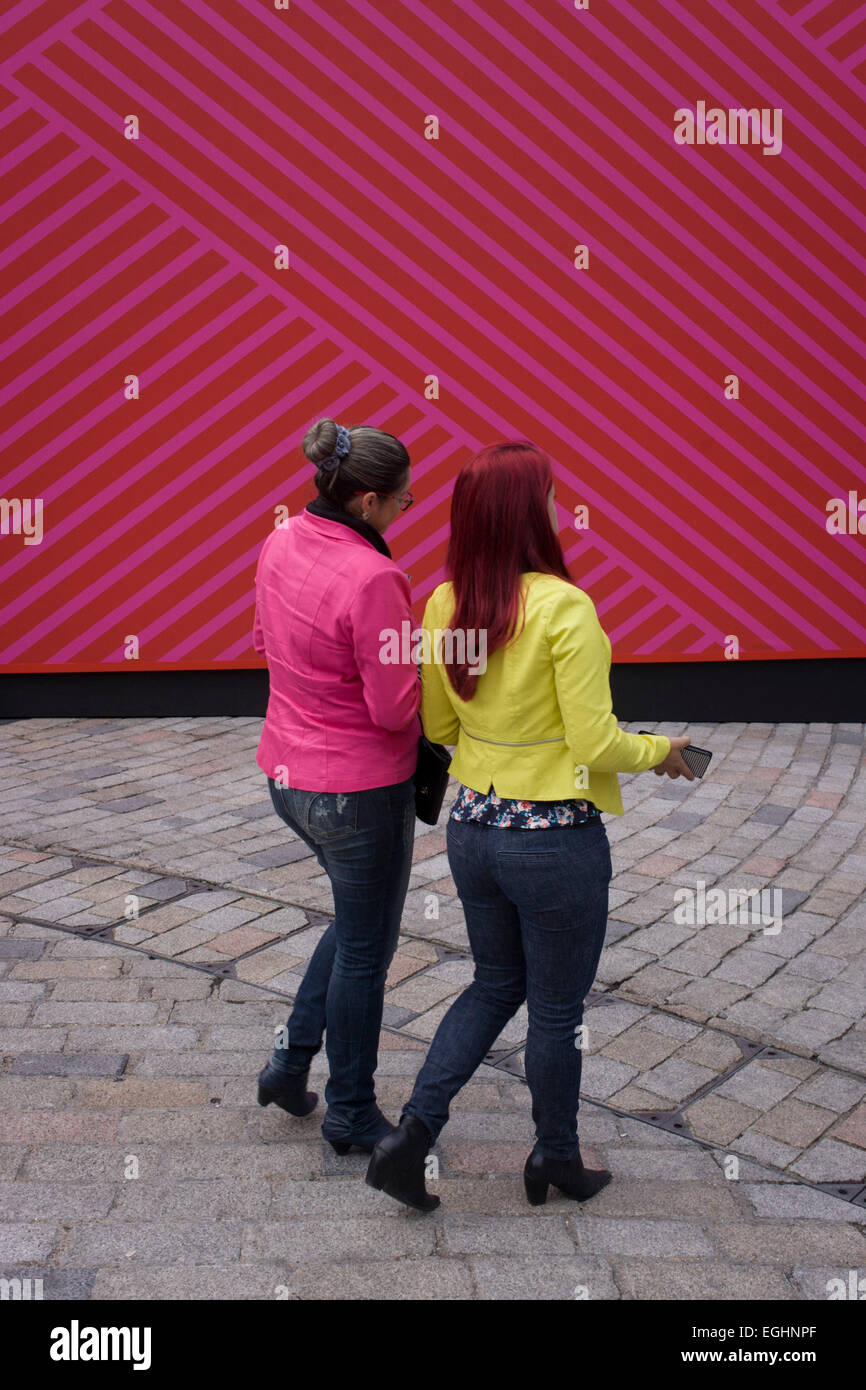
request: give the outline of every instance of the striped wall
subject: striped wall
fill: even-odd
[[[620,662],[866,656],[866,504],[864,328],[866,305],[866,0],[172,0],[3,0],[0,4],[0,672],[241,668],[262,665],[252,646],[255,560],[281,509],[297,512],[313,494],[299,441],[318,417],[376,425],[402,437],[413,459],[414,506],[387,534],[396,559],[411,576],[417,618],[442,571],[454,474],[484,444],[529,437],[554,459],[562,540],[575,578],[592,595]],[[728,112],[762,111],[760,130]]]

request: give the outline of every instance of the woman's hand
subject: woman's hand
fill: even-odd
[[[662,776],[666,771],[669,778],[676,778],[682,775],[688,780],[694,780],[695,775],[684,761],[679,750],[690,744],[690,738],[686,736],[670,737],[670,752],[664,760],[653,768],[656,775]]]

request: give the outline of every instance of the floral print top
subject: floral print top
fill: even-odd
[[[462,785],[451,812],[451,819],[476,823],[500,828],[531,829],[554,828],[580,824],[600,819],[599,809],[591,801],[572,799],[560,801],[520,800],[501,798],[492,790],[486,795]]]

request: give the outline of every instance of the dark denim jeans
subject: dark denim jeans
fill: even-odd
[[[312,955],[287,1022],[287,1047],[276,1046],[271,1064],[278,1069],[305,1070],[322,1045],[323,1032],[330,1073],[325,1093],[328,1109],[322,1129],[330,1139],[365,1130],[375,1113],[374,1079],[383,1009],[385,977],[396,947],[411,867],[415,818],[413,777],[399,784],[345,793],[319,793],[287,787],[267,778],[276,813],[314,850],[331,883],[336,914]]]
[[[574,826],[524,831],[448,820],[447,837],[449,864],[463,906],[475,968],[473,983],[458,997],[442,1019],[403,1113],[418,1116],[436,1138],[448,1119],[450,1101],[476,1070],[507,1023],[526,999],[529,1011],[524,1070],[531,1095],[538,1151],[545,1158],[570,1159],[578,1148],[577,1123],[582,1055],[577,1030],[582,1021],[584,1000],[594,979],[605,936],[612,865],[606,830],[601,820]]]

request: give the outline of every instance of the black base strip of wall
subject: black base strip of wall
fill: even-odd
[[[619,720],[716,723],[735,722],[863,722],[866,718],[866,658],[836,659],[614,664],[611,673],[613,707]],[[10,674],[0,677],[0,718],[118,718],[264,716],[268,694],[268,672],[263,670],[212,671]]]

